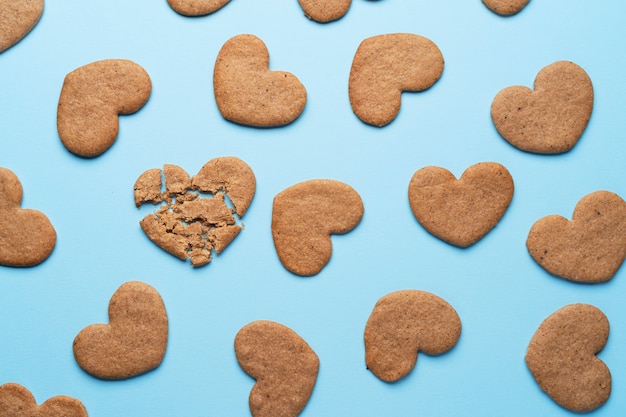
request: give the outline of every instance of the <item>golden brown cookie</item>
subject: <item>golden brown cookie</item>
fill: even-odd
[[[592,283],[608,281],[615,275],[626,257],[626,202],[616,194],[608,191],[600,190],[583,197],[576,206],[571,221],[559,215],[550,215],[539,220],[532,226],[526,241],[527,248],[533,259],[547,271],[553,275],[574,281]]]
[[[154,369],[160,365],[165,354],[168,340],[168,319],[165,306],[158,292],[146,283],[131,281],[120,286],[111,299],[108,307],[109,324],[93,324],[83,329],[74,339],[73,350],[76,361],[83,370],[96,377],[106,379],[123,379],[142,374]]]
[[[137,207],[145,203],[165,203],[152,214],[147,214],[140,223],[141,228],[152,241],[167,252],[183,260],[189,259],[194,267],[206,265],[211,261],[213,249],[218,255],[232,242],[242,229],[234,215],[240,218],[245,214],[254,196],[256,188],[256,180],[253,172],[245,162],[235,157],[223,157],[213,159],[205,164],[193,179],[179,166],[165,164],[163,170],[151,169],[143,173],[137,180],[134,187],[135,203]],[[226,197],[232,204],[232,209],[227,202]]]
[[[304,109],[307,99],[306,89],[294,75],[288,72],[269,70],[269,53],[263,41],[254,35],[242,34],[229,39],[221,48],[214,67],[214,92],[217,105],[223,117],[230,121],[244,125],[259,127],[272,127],[286,125],[298,118]]]
[[[321,23],[326,23],[337,20],[344,16],[349,10],[352,0],[298,0],[305,14],[308,18]]]
[[[21,385],[13,383],[6,383],[0,387],[0,416],[5,417],[87,417],[88,415],[84,405],[77,399],[67,396],[57,396],[50,398],[38,407],[34,397],[30,391]]]
[[[484,162],[468,167],[458,181],[447,169],[433,166],[422,168],[415,173],[410,181],[408,194],[410,206],[414,215],[420,224],[433,235],[451,244],[461,247],[467,247],[480,239],[496,226],[508,208],[514,193],[514,184],[511,175],[504,166],[493,162]]]
[[[27,35],[36,25],[39,21],[43,13],[44,7],[44,0],[0,0],[0,53],[17,43]]]
[[[558,404],[572,411],[587,412],[596,409],[606,402],[611,393],[612,380],[610,371],[604,362],[595,355],[602,350],[606,343],[609,335],[609,322],[605,315],[596,307],[586,304],[571,304],[557,311],[544,320],[534,335],[528,347],[525,359],[528,367],[540,388]]]
[[[276,322],[261,320],[250,323],[242,328],[237,334],[234,342],[234,346],[237,360],[242,369],[256,381],[249,395],[249,406],[253,417],[295,417],[302,411],[308,402],[315,385],[319,368],[319,360],[315,352],[311,348],[299,335],[289,328]]]
[[[303,276],[311,276],[320,272],[330,260],[332,252],[331,234],[344,234],[355,228],[361,220],[364,210],[362,201],[358,193],[351,187],[338,181],[317,179],[299,183],[288,188],[275,196],[273,204],[272,223],[272,234],[278,257],[285,268],[295,274]]]
[[[444,59],[437,45],[427,38],[415,34],[405,33],[396,33],[376,36],[363,40],[355,53],[349,77],[349,98],[353,111],[363,122],[376,126],[382,127],[394,120],[400,110],[402,91],[421,91],[430,87],[441,77],[444,66]]]
[[[119,128],[118,116],[134,113],[143,107],[149,98],[152,87],[150,77],[142,67],[130,60],[110,59],[91,63],[74,70],[65,77],[59,100],[57,114],[57,126],[60,139],[68,150],[83,157],[95,157],[106,151],[117,139]]]
[[[191,17],[196,16],[202,16],[210,14],[224,7],[230,0],[167,0],[168,3],[173,10],[182,15]]]
[[[506,16],[513,15],[521,11],[527,4],[530,0],[482,0],[486,7],[492,11],[500,15]]]
[[[383,381],[390,382],[399,380],[412,371],[417,361],[418,351],[431,355],[437,355],[448,351],[454,347],[460,337],[462,325],[459,317],[454,308],[441,298],[431,293],[417,290],[401,290],[389,294],[378,300],[367,322],[364,335],[366,365],[371,372]]]
[[[592,81],[581,67],[569,61],[559,61],[545,67],[538,73],[534,83],[534,90],[521,86],[508,87],[500,91],[493,100],[491,108],[491,116],[498,133],[512,145],[524,151],[546,154],[556,154],[571,150],[584,132],[592,113],[594,98]]]
[[[20,267],[34,266],[46,260],[52,252],[56,244],[56,232],[46,215],[39,211],[31,209],[21,209],[23,193],[22,186],[17,176],[10,170],[0,167],[0,265]]]

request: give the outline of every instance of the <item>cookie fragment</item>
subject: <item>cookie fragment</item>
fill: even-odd
[[[454,347],[459,340],[462,326],[459,316],[451,305],[441,298],[429,292],[417,290],[400,290],[386,295],[378,300],[367,322],[364,335],[366,364],[368,369],[381,380],[391,383],[402,378],[412,371],[417,361],[418,351],[431,355],[437,355],[448,351]]]
[[[295,417],[302,411],[308,402],[315,385],[319,368],[319,359],[313,350],[299,335],[289,328],[279,323],[260,319],[245,326],[236,334],[234,345],[237,360],[242,369],[256,381],[249,395],[249,406],[253,417]]]
[[[82,330],[74,339],[73,350],[76,361],[83,370],[94,376],[105,379],[124,379],[145,373],[161,365],[167,347],[168,337],[168,319],[165,306],[158,292],[146,283],[131,281],[121,285],[110,300],[108,312],[109,316],[109,324],[93,324]]]
[[[88,415],[84,405],[77,399],[67,396],[56,396],[48,399],[42,405],[38,406],[32,393],[24,387],[15,383],[6,383],[0,387],[0,416],[5,417],[87,417]]]
[[[349,10],[352,0],[298,0],[305,14],[310,19],[322,23],[326,23],[337,20],[344,16]]]
[[[507,16],[513,15],[518,13],[528,4],[529,0],[482,0],[485,6],[495,13],[500,15]]]
[[[41,263],[50,256],[56,244],[56,232],[47,216],[39,211],[31,209],[21,209],[23,193],[22,186],[17,176],[8,169],[0,167],[0,265],[19,267],[30,267]]]
[[[0,53],[6,50],[20,41],[37,25],[43,13],[44,7],[44,0],[0,0]]]
[[[586,304],[571,304],[555,312],[542,322],[529,344],[525,358],[528,368],[541,389],[558,404],[572,411],[581,412],[588,412],[598,408],[607,401],[611,393],[612,380],[610,371],[604,362],[595,355],[602,350],[606,343],[609,335],[609,322],[605,315],[596,307]]]
[[[617,194],[603,190],[586,195],[577,203],[571,221],[559,215],[546,216],[533,224],[526,240],[527,249],[534,260],[548,272],[559,277],[578,282],[595,283],[608,281],[616,274],[626,258],[626,202]]]
[[[355,54],[349,76],[349,98],[354,114],[364,122],[379,127],[385,126],[395,119],[400,110],[402,92],[407,91],[417,92],[428,89],[441,77],[444,66],[444,59],[437,45],[429,39],[415,34],[407,33],[396,33],[371,37],[362,41]]]
[[[190,17],[201,16],[211,14],[225,6],[231,0],[167,0],[168,3],[173,10],[182,15]]]

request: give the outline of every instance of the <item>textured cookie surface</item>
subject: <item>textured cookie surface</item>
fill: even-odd
[[[415,173],[410,181],[408,194],[410,206],[414,215],[420,224],[432,234],[447,242],[460,247],[466,247],[478,241],[496,225],[505,213],[512,199],[514,191],[513,179],[505,167],[497,163],[484,162],[468,167],[458,181],[447,169],[433,166],[422,168]]]
[[[483,2],[489,9],[498,14],[506,16],[515,14],[519,12],[528,4],[529,0],[482,0]]]
[[[134,113],[144,106],[150,97],[152,86],[150,77],[142,67],[132,61],[111,59],[94,62],[74,70],[65,77],[59,100],[57,114],[57,126],[60,139],[68,150],[80,156],[89,157],[98,156],[107,150],[117,139],[119,128],[118,116]]]
[[[272,233],[275,247],[279,258],[284,267],[293,273],[303,276],[310,276],[319,273],[330,260],[332,252],[331,234],[341,234],[349,232],[357,226],[363,215],[363,203],[358,193],[348,185],[338,181],[321,179],[301,182],[286,189],[274,197],[272,217]]]
[[[36,402],[31,392],[21,385],[13,383],[6,383],[0,387],[0,416],[5,417],[87,417],[87,412],[83,404],[77,399],[67,396],[57,396],[50,398],[39,406]]]
[[[229,39],[222,47],[217,57],[214,69],[214,90],[216,102],[220,112],[225,119],[239,124],[260,127],[269,127],[280,126],[291,123],[301,114],[304,109],[307,99],[306,89],[294,75],[288,72],[269,70],[269,53],[263,41],[254,35],[242,34]]]
[[[21,209],[23,191],[22,186],[17,176],[10,170],[0,167],[0,265],[22,267],[34,266],[46,260],[52,252],[56,244],[57,233],[46,215],[39,211],[31,209]]]
[[[531,228],[526,243],[528,251],[536,262],[553,275],[575,281],[592,283],[607,281],[615,275],[626,257],[626,202],[616,194],[608,191],[600,190],[583,197],[576,206],[571,221],[559,215],[551,215],[538,220]]]
[[[587,412],[596,409],[606,402],[611,393],[612,379],[608,367],[596,355],[606,344],[609,334],[609,323],[605,315],[596,307],[586,304],[571,304],[557,311],[544,320],[534,335],[528,347],[525,359],[529,369],[541,389],[560,405],[572,411]]]
[[[111,299],[108,307],[109,324],[92,324],[81,331],[74,340],[73,349],[75,358],[79,366],[89,374],[104,379],[123,379],[142,374],[154,369],[160,365],[165,354],[168,340],[168,319],[165,307],[160,295],[153,287],[139,281],[131,281],[120,286]]]
[[[460,336],[462,327],[460,319],[454,308],[441,298],[431,293],[417,290],[401,290],[389,294],[378,300],[367,322],[364,335],[366,364],[368,369],[383,381],[391,382],[399,380],[412,371],[417,361],[418,351],[431,355],[437,355],[448,351],[455,346]]]
[[[0,53],[17,43],[27,35],[36,25],[39,21],[43,13],[44,7],[44,0],[0,0]]]
[[[330,22],[341,18],[347,13],[350,7],[352,0],[298,0],[306,16],[315,21],[322,23]]]
[[[400,110],[402,91],[422,91],[432,86],[441,77],[444,66],[444,59],[437,45],[429,39],[418,35],[407,33],[397,33],[376,36],[363,40],[355,53],[349,77],[349,98],[353,111],[363,122],[380,127],[385,126],[395,119]]]
[[[289,328],[276,322],[261,320],[250,323],[242,328],[236,335],[234,346],[237,360],[242,369],[256,381],[249,395],[249,406],[253,417],[295,417],[302,411],[308,402],[315,385],[319,368],[319,360],[315,352],[299,335]]]
[[[491,116],[497,130],[504,139],[519,149],[530,152],[549,154],[563,153],[573,148],[585,130],[591,116],[594,102],[594,93],[591,79],[581,67],[569,61],[559,61],[545,67],[538,73],[534,83],[534,90],[521,86],[508,87],[500,91],[493,100],[491,108]]]
[[[167,0],[167,1],[171,8],[181,15],[190,16],[201,16],[210,14],[220,9],[227,4],[231,0]]]
[[[213,250],[219,254],[232,242],[242,229],[241,225],[236,223],[246,212],[254,196],[256,188],[256,180],[253,172],[245,162],[235,157],[222,157],[213,159],[206,163],[194,177],[190,177],[184,169],[175,165],[165,165],[163,169],[151,169],[143,173],[137,180],[134,187],[135,203],[137,207],[145,203],[159,204],[165,203],[152,214],[147,214],[140,223],[141,228],[152,241],[167,252],[183,260],[189,259],[193,266],[202,266],[211,262]],[[231,201],[233,208],[227,204],[226,197]]]

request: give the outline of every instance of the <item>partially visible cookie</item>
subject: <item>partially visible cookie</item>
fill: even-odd
[[[39,21],[43,13],[44,7],[44,0],[0,0],[0,53],[17,43],[27,35],[36,25]]]
[[[461,247],[467,247],[480,239],[496,226],[506,211],[512,199],[514,191],[514,182],[509,172],[503,165],[493,162],[484,162],[469,166],[458,180],[451,172],[441,167],[431,166],[420,169],[413,176],[410,182],[408,193],[411,210],[420,224],[433,235],[451,244]]]
[[[220,9],[227,4],[231,0],[167,0],[168,3],[173,10],[182,15],[191,17],[196,16],[201,16],[210,14]]]
[[[608,281],[616,274],[626,258],[626,203],[618,194],[602,190],[586,195],[577,203],[571,221],[559,215],[550,215],[539,220],[533,224],[526,240],[526,246],[533,259],[547,271],[553,275],[573,281],[591,283]]]
[[[358,193],[351,187],[339,181],[318,179],[301,182],[286,189],[274,197],[272,219],[272,233],[275,247],[279,258],[284,267],[293,273],[303,276],[310,276],[319,273],[330,260],[332,252],[331,234],[344,234],[354,229],[360,223],[364,210],[363,203]]]
[[[85,157],[95,157],[106,151],[117,139],[119,128],[118,115],[132,114],[142,108],[149,99],[152,87],[150,77],[142,67],[132,61],[119,59],[110,59],[91,63],[74,70],[65,77],[59,100],[57,114],[57,126],[60,139],[66,148],[75,154]]]
[[[609,322],[605,315],[596,307],[586,304],[573,304],[562,308],[551,315],[542,322],[529,344],[525,358],[528,368],[541,389],[557,403],[563,407],[575,412],[588,412],[596,409],[606,402],[611,393],[612,379],[611,374],[605,363],[596,356],[606,344],[609,334]]]
[[[584,132],[592,114],[594,95],[592,81],[584,70],[573,62],[565,61],[558,61],[543,68],[536,76],[533,90],[523,86],[514,86],[503,89],[495,97],[491,106],[491,117],[498,132],[504,139],[517,148],[533,153],[552,154],[562,153],[571,150]]]
[[[521,11],[527,4],[530,0],[482,0],[486,7],[495,13],[500,15],[507,16],[513,15]]]
[[[298,0],[306,16],[311,19],[321,23],[326,23],[337,20],[344,16],[346,14],[350,7],[352,0]]]
[[[77,399],[67,396],[57,396],[50,398],[39,406],[36,402],[34,397],[30,391],[21,385],[13,383],[6,383],[0,387],[0,416],[5,417],[87,417],[88,415],[84,405]]]
[[[400,110],[401,102],[401,94],[405,91],[421,91],[430,87],[441,77],[444,66],[444,59],[437,45],[429,39],[415,34],[407,33],[397,33],[375,36],[362,41],[355,54],[349,76],[349,98],[353,111],[359,119],[368,124],[380,127],[385,126],[395,119]]]
[[[166,352],[168,340],[168,319],[164,303],[160,295],[153,287],[139,281],[131,281],[120,286],[111,299],[108,307],[109,324],[93,324],[83,329],[74,339],[73,350],[76,361],[82,369],[93,376],[105,379],[123,379],[142,374],[154,369],[160,365]]]
[[[416,290],[401,290],[389,294],[378,300],[367,322],[364,335],[366,365],[371,372],[383,381],[390,382],[399,380],[412,371],[417,361],[418,351],[431,355],[437,355],[448,351],[454,347],[460,337],[462,325],[459,316],[453,307],[441,298],[429,292]]]
[[[307,99],[306,89],[294,75],[288,72],[269,70],[269,53],[263,41],[254,35],[242,34],[229,39],[222,47],[217,57],[214,69],[214,92],[217,105],[223,117],[228,120],[239,124],[257,127],[274,127],[289,124],[299,117],[304,109]]]
[[[257,381],[249,394],[249,406],[253,417],[296,417],[304,408],[308,402],[315,385],[319,368],[319,359],[311,347],[295,332],[289,328],[279,323],[263,320],[259,320],[248,324],[237,333],[234,344],[235,352],[237,360],[242,369]]]
[[[31,209],[21,209],[23,193],[22,186],[17,176],[10,170],[0,167],[0,265],[19,267],[27,267],[37,265],[48,258],[56,245],[57,234],[54,228],[46,215],[39,211]]]

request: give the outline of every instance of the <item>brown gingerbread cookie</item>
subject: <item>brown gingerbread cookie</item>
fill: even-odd
[[[527,248],[533,259],[547,271],[556,276],[579,282],[594,283],[607,281],[615,275],[626,258],[626,203],[618,194],[602,190],[587,195],[580,200],[576,206],[571,221],[559,215],[551,215],[538,220],[531,228],[526,241]]]
[[[168,3],[173,10],[182,15],[191,17],[211,14],[225,6],[230,0],[167,0]]]
[[[304,408],[308,402],[315,385],[319,368],[319,359],[311,347],[295,332],[289,328],[279,323],[265,320],[259,320],[248,324],[237,333],[234,344],[237,361],[243,370],[257,381],[249,394],[249,406],[253,417],[296,417]]]
[[[594,95],[592,81],[584,70],[573,62],[559,61],[545,67],[537,74],[533,90],[523,86],[508,87],[500,91],[493,100],[491,108],[491,116],[497,130],[502,137],[516,148],[533,153],[552,154],[562,153],[571,150],[584,132],[592,114]]]
[[[444,59],[437,45],[428,38],[410,33],[396,33],[371,37],[362,41],[355,54],[349,76],[349,98],[353,111],[362,121],[371,125],[382,127],[394,120],[400,110],[401,102],[401,94],[405,91],[417,92],[429,88],[441,77],[444,66]]]
[[[50,398],[40,405],[37,405],[34,397],[30,391],[21,385],[13,383],[6,383],[0,387],[0,416],[5,417],[87,417],[88,415],[84,405],[77,399],[67,396],[57,396]]]
[[[166,352],[168,340],[168,319],[165,306],[160,295],[153,287],[139,281],[131,281],[120,286],[111,299],[109,305],[109,324],[93,324],[83,329],[74,339],[73,350],[76,361],[83,370],[96,377],[106,379],[123,379],[142,374],[154,369],[160,365]]]
[[[257,127],[274,127],[289,124],[299,117],[304,109],[307,99],[306,89],[294,75],[288,72],[269,70],[269,53],[263,41],[254,35],[242,34],[229,39],[222,47],[217,57],[214,69],[214,90],[216,102],[220,112],[225,119],[239,124]]]
[[[354,229],[360,223],[364,210],[363,203],[358,193],[351,187],[339,181],[318,179],[301,182],[286,189],[274,197],[272,219],[272,234],[278,257],[284,267],[293,273],[303,276],[311,276],[320,272],[330,260],[332,252],[331,234],[344,234]]]
[[[532,338],[525,357],[528,368],[541,389],[558,404],[572,411],[581,412],[589,412],[599,407],[606,402],[611,393],[612,379],[611,374],[605,363],[596,356],[606,344],[609,334],[609,322],[605,315],[596,307],[586,304],[571,304],[557,311],[544,320]]]
[[[0,53],[17,43],[27,35],[36,25],[39,21],[43,13],[44,7],[44,0],[0,0]]]
[[[27,267],[36,265],[47,259],[51,254],[56,244],[57,233],[46,215],[39,211],[31,209],[21,209],[23,193],[22,186],[17,176],[10,170],[0,167],[0,265],[19,267]]]
[[[484,162],[469,166],[458,180],[446,169],[433,166],[422,168],[415,173],[410,181],[408,194],[411,210],[420,224],[433,235],[449,243],[461,247],[466,247],[473,244],[495,227],[506,211],[512,199],[514,191],[513,179],[507,169],[500,164],[492,162]]]
[[[305,14],[308,18],[321,23],[326,23],[337,20],[344,16],[349,10],[352,0],[298,0]]]
[[[507,16],[513,15],[519,12],[528,4],[529,0],[482,0],[486,7],[495,13],[500,15]]]
[[[91,63],[74,70],[65,77],[59,100],[57,114],[57,126],[60,139],[66,148],[73,153],[85,157],[95,157],[106,151],[117,140],[119,129],[118,116],[134,113],[143,107],[149,98],[152,87],[150,77],[142,67],[132,61],[119,59],[109,59]]]

